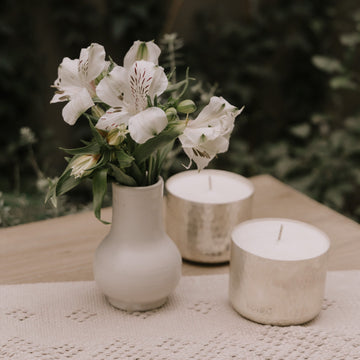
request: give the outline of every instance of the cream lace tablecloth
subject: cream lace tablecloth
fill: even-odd
[[[314,321],[302,326],[280,327],[259,325],[244,319],[231,308],[228,301],[228,275],[183,277],[181,283],[166,305],[156,311],[128,313],[115,309],[107,303],[93,282],[75,282],[0,286],[0,359],[18,360],[43,359],[47,360],[74,359],[166,360],[255,359],[317,359],[360,359],[360,271],[328,272],[326,296],[321,314]]]

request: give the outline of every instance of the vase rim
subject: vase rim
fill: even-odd
[[[116,188],[121,188],[132,189],[140,191],[150,190],[153,188],[157,187],[162,184],[164,182],[162,177],[160,176],[159,175],[159,180],[155,183],[150,185],[142,186],[130,186],[119,184],[115,182],[112,182],[112,186]]]

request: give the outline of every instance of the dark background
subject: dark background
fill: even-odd
[[[159,44],[164,34],[176,32],[184,45],[177,51],[177,70],[179,78],[189,65],[191,75],[197,79],[188,95],[197,100],[206,99],[213,93],[226,99],[237,107],[246,106],[244,113],[238,118],[228,153],[219,155],[210,166],[230,170],[246,176],[269,173],[314,198],[356,220],[360,219],[360,148],[359,83],[360,7],[355,0],[342,2],[305,0],[241,1],[131,0],[77,0],[19,1],[3,0],[0,16],[0,116],[2,127],[0,134],[0,227],[65,214],[85,208],[91,199],[91,188],[86,184],[61,200],[58,209],[42,205],[47,185],[46,178],[58,176],[65,166],[64,153],[57,148],[79,146],[79,139],[88,137],[88,124],[80,119],[73,128],[62,121],[61,112],[64,103],[49,105],[54,90],[49,87],[57,77],[57,68],[64,57],[78,58],[81,49],[93,42],[101,43],[115,62],[121,64],[124,55],[135,40],[154,40]],[[164,176],[183,170],[181,163],[185,160],[180,153]],[[165,52],[159,63],[166,67],[167,58]]]

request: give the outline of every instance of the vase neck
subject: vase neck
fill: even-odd
[[[119,232],[126,233],[129,241],[136,242],[142,242],[147,240],[143,236],[145,232],[151,235],[161,235],[164,233],[163,214],[163,181],[161,178],[156,184],[143,187],[130,187],[113,184],[112,188],[113,192],[113,208],[111,232]]]

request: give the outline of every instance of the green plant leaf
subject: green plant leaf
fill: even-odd
[[[107,144],[105,139],[103,137],[95,127],[92,119],[94,118],[92,116],[88,114],[84,114],[88,119],[91,132],[96,142],[101,145],[105,145]]]
[[[101,219],[101,209],[104,197],[106,193],[107,189],[107,176],[108,170],[107,168],[103,168],[98,170],[93,173],[93,207],[96,218],[105,224],[109,224],[110,223],[102,220]]]
[[[134,153],[135,158],[137,163],[140,164],[146,160],[156,151],[162,148],[176,139],[180,135],[181,135],[185,127],[185,122],[173,124],[169,126],[157,136],[150,139],[143,144],[139,145],[136,149]]]
[[[345,70],[339,60],[333,58],[317,55],[312,57],[312,63],[319,69],[326,72],[331,73],[342,72]]]
[[[330,83],[330,87],[334,89],[344,89],[353,90],[357,88],[357,84],[350,79],[350,78],[343,76],[336,76],[331,79],[329,85]]]
[[[291,133],[297,137],[303,139],[307,139],[311,132],[311,127],[309,124],[305,123],[304,123],[292,127],[290,130]]]
[[[140,186],[145,186],[146,178],[145,173],[145,169],[143,169],[143,173],[140,169],[136,162],[132,162],[130,169],[129,167],[129,172],[132,178],[133,177],[136,181],[136,183]]]
[[[298,167],[298,164],[296,160],[292,159],[289,157],[283,157],[285,158],[281,158],[275,165],[274,169],[276,173],[276,175],[281,177],[282,178],[289,175],[292,171]]]
[[[106,149],[103,153],[99,161],[97,162],[93,168],[94,169],[105,166],[110,160],[111,156],[110,151]]]
[[[115,153],[116,157],[119,164],[120,168],[126,168],[130,166],[135,159],[134,157],[128,154],[122,149],[115,151]]]
[[[325,192],[324,199],[325,201],[331,205],[336,206],[334,207],[340,208],[343,206],[344,202],[344,196],[341,190],[342,189],[338,189],[335,187],[331,187]]]
[[[118,182],[123,185],[130,186],[136,186],[138,185],[134,178],[126,174],[119,168],[112,164],[110,164],[113,174],[117,182]]]
[[[187,84],[187,80],[183,80],[175,84],[169,84],[167,88],[164,93],[174,92],[175,91],[179,90],[179,89]]]
[[[346,46],[353,47],[359,44],[360,42],[360,34],[356,32],[352,32],[354,33],[347,33],[340,36],[340,41],[342,45]]]
[[[158,150],[157,157],[157,173],[160,173],[162,166],[167,156],[172,149],[174,145],[175,140],[173,140],[163,147],[162,149]]]
[[[87,113],[83,113],[82,115],[86,117],[88,120],[89,121],[92,123],[90,124],[94,126],[95,124],[96,126],[96,124],[98,120],[94,115]]]
[[[56,196],[60,196],[66,193],[75,187],[81,182],[81,178],[75,178],[75,177],[71,175],[71,169],[67,169],[61,176],[58,180],[56,184],[56,188],[55,193]]]
[[[51,204],[56,208],[57,207],[57,203],[56,190],[57,181],[53,181],[53,180],[49,178],[47,179],[49,184],[48,190],[44,201],[45,205],[50,199]]]
[[[72,149],[59,148],[69,154],[74,155],[79,155],[94,154],[98,154],[100,151],[100,147],[98,143],[96,142],[92,142],[87,145],[83,147]]]

